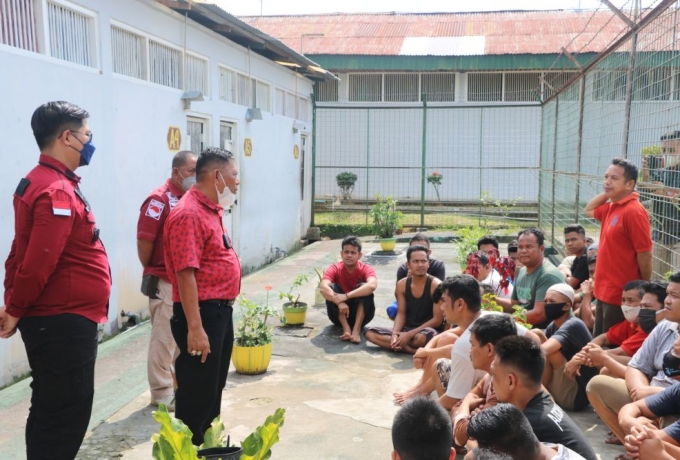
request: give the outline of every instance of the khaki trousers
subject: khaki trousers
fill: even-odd
[[[152,327],[148,352],[147,372],[152,401],[175,394],[172,371],[175,357],[176,345],[170,326],[170,319],[173,313],[172,290],[171,284],[160,278],[158,285],[157,299],[149,299],[149,308]]]

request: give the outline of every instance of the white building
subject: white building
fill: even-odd
[[[169,177],[172,156],[180,149],[199,151],[206,146],[219,146],[232,151],[236,156],[242,182],[233,212],[225,219],[246,273],[268,262],[274,248],[291,251],[309,226],[311,205],[311,153],[306,155],[311,142],[311,97],[313,81],[335,78],[277,40],[245,24],[215,6],[185,1],[121,0],[0,0],[0,86],[2,94],[3,179],[0,183],[0,212],[5,218],[0,227],[0,254],[6,258],[14,233],[12,195],[20,179],[37,163],[39,152],[32,135],[29,119],[37,106],[51,100],[68,100],[88,110],[97,150],[90,167],[79,169],[83,189],[94,210],[111,263],[113,287],[106,333],[117,332],[121,310],[143,312],[148,304],[139,291],[142,270],[136,253],[136,226],[140,207],[147,194]],[[0,386],[28,369],[20,336],[0,341]]]

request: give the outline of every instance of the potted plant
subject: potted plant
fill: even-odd
[[[401,228],[401,222],[404,215],[396,209],[397,201],[391,197],[383,197],[376,195],[376,203],[371,209],[369,214],[373,220],[373,227],[377,237],[380,238],[381,247],[383,251],[393,251],[396,245],[396,239],[394,236],[397,230]]]
[[[232,361],[237,372],[241,374],[253,375],[265,373],[271,359],[272,345],[272,332],[274,326],[267,324],[267,320],[271,317],[279,318],[284,325],[285,321],[274,307],[269,306],[269,293],[273,286],[264,286],[267,293],[267,299],[264,305],[247,299],[244,295],[239,296],[238,301],[242,311],[242,317],[237,324],[234,345],[232,352]]]
[[[435,170],[432,174],[427,176],[427,182],[433,185],[439,202],[441,202],[440,194],[439,191],[439,187],[440,187],[442,183],[443,175],[442,175],[436,171]]]
[[[322,267],[320,268],[315,267],[314,270],[317,276],[318,280],[317,286],[315,290],[315,305],[320,305],[325,304],[326,300],[321,293],[321,283],[326,269]]]
[[[357,175],[349,171],[345,171],[340,173],[336,176],[336,180],[337,184],[341,191],[342,196],[344,200],[350,200],[353,189],[355,184],[357,180]]]
[[[308,275],[301,274],[296,277],[287,292],[283,291],[279,292],[279,299],[289,299],[283,305],[284,318],[287,325],[304,325],[307,308],[307,303],[299,301],[300,295],[299,291],[303,283],[308,281]],[[295,295],[294,291],[297,291],[297,296]]]

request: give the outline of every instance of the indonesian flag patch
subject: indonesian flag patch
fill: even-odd
[[[165,204],[155,199],[151,199],[146,211],[145,215],[157,220],[160,220]]]
[[[53,201],[53,215],[60,216],[71,216],[71,207],[69,201]]]

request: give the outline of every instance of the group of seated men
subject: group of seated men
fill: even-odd
[[[672,416],[680,413],[680,344],[678,329],[680,321],[680,272],[671,275],[670,282],[632,280],[623,287],[621,307],[626,320],[593,338],[595,307],[594,290],[597,245],[586,239],[584,227],[574,223],[563,230],[568,257],[557,267],[544,257],[544,234],[537,228],[524,229],[508,247],[508,257],[516,262],[516,269],[505,283],[506,274],[498,271],[499,244],[492,236],[480,239],[477,251],[467,259],[477,267],[472,272],[446,278],[444,263],[430,257],[429,239],[423,234],[414,235],[407,250],[407,262],[398,269],[395,291],[396,307],[387,311],[394,320],[393,327],[365,327],[375,315],[373,293],[378,285],[374,268],[361,262],[361,243],[357,237],[347,237],[342,241],[341,261],[327,269],[321,286],[331,321],[343,329],[341,339],[360,344],[362,330],[367,341],[386,349],[413,354],[414,367],[424,370],[418,383],[407,391],[394,394],[396,402],[405,405],[400,413],[419,412],[412,407],[432,403],[448,413],[450,435],[446,457],[428,456],[413,457],[399,452],[402,441],[395,439],[393,458],[450,458],[452,445],[460,452],[468,451],[468,458],[514,458],[597,459],[583,433],[563,410],[582,410],[590,404],[611,431],[606,443],[623,443],[627,453],[617,458],[680,459],[680,425]],[[493,301],[507,314],[483,310],[484,293],[491,293]],[[510,314],[519,308],[530,328],[520,325]],[[516,455],[518,447],[535,449],[536,456]],[[507,420],[514,430],[493,428],[501,420]],[[514,442],[511,433],[521,436],[524,444]],[[422,400],[436,392],[438,400]],[[416,438],[422,430],[412,430],[411,436]]]

